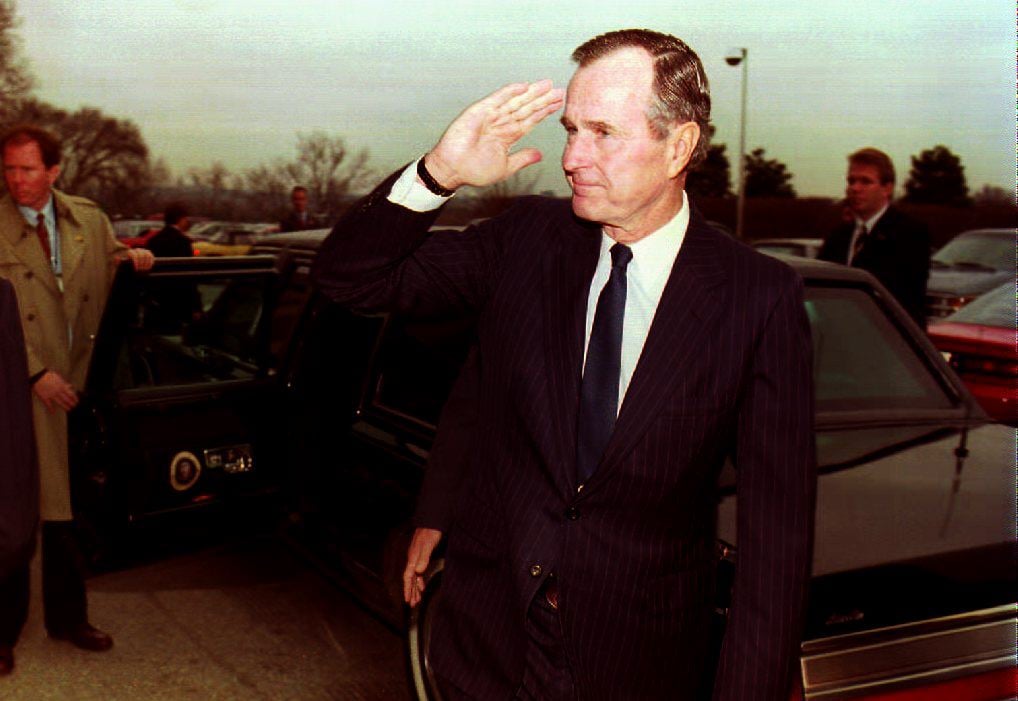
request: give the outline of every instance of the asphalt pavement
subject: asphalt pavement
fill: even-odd
[[[164,701],[291,700],[406,701],[409,697],[400,636],[361,608],[271,534],[256,535],[94,576],[88,581],[91,622],[114,636],[114,649],[104,653],[82,652],[69,644],[50,640],[43,631],[38,558],[33,566],[32,602],[28,621],[15,652],[17,664],[13,675],[0,679],[0,699],[16,701]]]

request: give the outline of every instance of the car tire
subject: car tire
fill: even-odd
[[[409,610],[407,622],[406,653],[409,679],[413,698],[419,701],[442,701],[442,697],[437,688],[429,660],[431,630],[437,603],[441,593],[440,589],[444,561],[439,560],[429,571],[421,602],[414,608]]]

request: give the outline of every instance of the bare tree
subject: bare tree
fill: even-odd
[[[71,113],[35,99],[28,99],[12,116],[12,121],[30,122],[48,128],[60,137],[63,143],[63,153],[61,175],[57,184],[61,189],[95,199],[108,207],[114,208],[147,187],[150,181],[148,149],[138,128],[132,121],[107,116],[100,109],[85,107]]]
[[[367,180],[372,172],[367,165],[368,153],[364,150],[351,152],[342,137],[329,135],[320,131],[297,135],[296,158],[288,162],[279,160],[247,170],[243,177],[243,184],[252,194],[252,207],[263,218],[280,215],[288,206],[290,189],[297,184],[307,188],[314,208],[330,220],[334,219],[345,207],[347,195]]]
[[[0,123],[12,122],[12,116],[18,109],[23,101],[27,99],[33,86],[33,81],[26,62],[21,55],[21,40],[14,32],[20,22],[17,16],[15,0],[0,0]]]
[[[297,134],[297,158],[286,166],[286,173],[293,185],[299,184],[307,187],[313,204],[331,219],[339,213],[344,206],[343,198],[364,181],[370,172],[367,166],[368,154],[365,150],[350,152],[343,138],[318,131],[307,134]]]
[[[247,214],[253,218],[261,220],[272,220],[278,218],[288,205],[291,180],[287,173],[287,166],[280,158],[273,163],[260,165],[245,172],[242,177],[242,187],[248,194]]]
[[[181,186],[188,188],[190,193],[185,199],[194,212],[218,218],[233,219],[238,217],[238,194],[235,190],[240,186],[241,178],[232,174],[224,163],[216,160],[207,168],[192,168],[188,170],[186,176],[177,180]]]

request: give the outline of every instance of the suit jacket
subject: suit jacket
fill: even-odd
[[[296,211],[292,211],[279,223],[280,232],[290,232],[314,229],[320,228],[324,225],[318,217],[308,212],[305,220],[302,222]]]
[[[3,486],[0,490],[0,581],[28,563],[35,544],[35,529],[38,522],[38,474],[32,429],[31,394],[28,379],[25,348],[14,288],[8,281],[0,279],[0,480]]]
[[[145,247],[157,257],[192,257],[194,252],[191,239],[175,226],[166,226],[145,243]]]
[[[907,215],[891,204],[869,233],[863,246],[852,262],[852,266],[866,270],[874,275],[891,293],[921,327],[925,327],[925,296],[930,264],[930,236],[925,224]],[[818,255],[819,259],[844,264],[848,256],[848,250],[855,227],[855,222],[846,222],[838,226],[825,241]]]
[[[79,390],[83,390],[95,337],[115,270],[115,255],[126,248],[115,239],[110,222],[96,204],[86,199],[53,191],[62,256],[62,291],[32,226],[25,221],[8,193],[0,199],[0,277],[9,280],[16,290],[24,333],[29,377],[51,368]],[[46,520],[67,520],[72,518],[67,447],[67,414],[61,410],[51,414],[33,393],[33,415],[41,484],[41,517]]]
[[[525,198],[504,215],[458,233],[427,233],[437,213],[416,213],[386,201],[392,177],[343,217],[319,251],[313,274],[324,293],[352,307],[434,317],[476,313],[481,368],[476,434],[449,535],[442,596],[432,634],[431,660],[438,674],[478,699],[512,698],[521,681],[527,640],[524,624],[529,604],[548,573],[556,574],[565,650],[581,699],[672,699],[693,696],[709,666],[708,628],[714,593],[717,477],[727,456],[737,464],[739,497],[738,564],[733,601],[714,692],[716,699],[786,699],[797,654],[810,560],[815,486],[810,332],[803,307],[801,281],[790,268],[722,235],[694,213],[600,466],[579,492],[575,472],[576,430],[587,296],[600,245],[600,227],[575,218],[567,201]]]

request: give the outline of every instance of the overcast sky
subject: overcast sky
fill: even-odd
[[[748,150],[760,146],[789,166],[799,195],[840,196],[847,152],[869,144],[889,152],[899,169],[899,185],[907,176],[910,155],[942,143],[961,157],[971,191],[987,184],[1015,188],[1015,9],[1014,0],[907,0],[802,1],[560,0],[513,1],[341,0],[18,0],[23,48],[37,79],[39,96],[63,108],[94,106],[138,123],[150,148],[178,174],[220,160],[235,172],[293,153],[297,133],[323,130],[371,153],[373,166],[385,172],[425,151],[462,107],[505,83],[549,77],[564,86],[573,69],[567,57],[576,45],[602,31],[639,25],[672,33],[686,40],[701,56],[711,83],[716,141],[728,144],[730,157],[738,149],[740,69],[727,66],[723,58],[733,46],[749,48]],[[565,190],[558,162],[564,137],[556,120],[548,120],[528,138],[545,153],[538,189]]]

